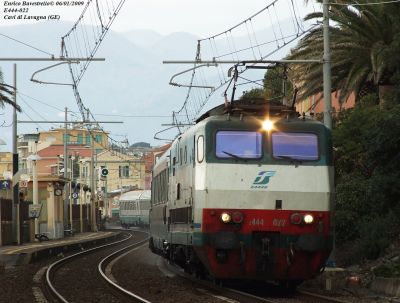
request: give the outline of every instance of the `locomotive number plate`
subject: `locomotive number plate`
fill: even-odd
[[[253,218],[253,219],[249,221],[249,225],[252,226],[263,226],[264,224],[264,219],[257,218]]]
[[[286,224],[286,220],[284,219],[273,219],[272,224],[273,226],[278,227],[284,227]]]

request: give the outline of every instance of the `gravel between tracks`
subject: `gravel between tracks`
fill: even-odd
[[[159,257],[151,253],[147,246],[140,249],[127,255],[114,265],[112,272],[120,285],[153,302],[174,303],[172,302],[189,303],[217,303],[226,302],[199,290],[199,286],[178,277],[169,277],[165,275],[158,269],[157,262],[159,262]]]

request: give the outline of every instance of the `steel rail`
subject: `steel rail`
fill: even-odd
[[[137,295],[122,287],[115,282],[110,279],[103,270],[103,264],[105,269],[106,265],[105,261],[106,262],[115,257],[115,255],[119,255],[122,252],[127,250],[133,246],[135,247],[126,253],[129,253],[134,250],[140,247],[145,243],[147,242],[149,238],[147,238],[139,242],[129,245],[121,249],[114,252],[106,257],[100,262],[98,266],[98,270],[101,275],[105,280],[108,283],[113,287],[120,291],[131,298],[143,303],[151,303],[151,301],[149,301]]]
[[[265,298],[261,297],[248,293],[232,289],[233,288],[224,287],[207,280],[200,279],[182,271],[182,268],[178,266],[173,263],[166,263],[164,258],[163,259],[167,269],[171,272],[182,278],[190,281],[194,283],[198,284],[207,289],[207,288],[222,293],[220,294],[230,299],[236,300],[240,300],[241,303],[244,298],[247,302],[257,303],[255,302],[268,303],[276,303],[280,301]]]
[[[297,290],[297,294],[301,295],[299,296],[303,296],[307,299],[308,298],[320,300],[325,303],[350,303],[347,301],[343,300],[318,294],[313,293],[308,291],[301,290]]]
[[[242,302],[243,299],[249,302],[274,303],[282,302],[282,298],[267,298],[258,296],[247,292],[234,289],[227,287],[221,286],[206,280],[202,280],[194,277],[193,276],[182,271],[180,267],[178,267],[174,264],[164,262],[166,269],[180,277],[210,289],[221,292],[225,296],[231,299],[238,300]],[[287,298],[287,302],[307,302],[332,303],[351,303],[348,301],[344,300],[313,293],[308,291],[301,290],[297,290],[293,295],[293,297]]]
[[[53,295],[57,297],[61,302],[65,303],[69,303],[69,301],[64,298],[56,289],[52,282],[51,281],[52,269],[56,270],[59,266],[65,263],[71,259],[81,255],[86,254],[99,249],[110,246],[125,242],[132,238],[134,236],[131,234],[128,235],[130,236],[125,239],[106,244],[99,246],[80,252],[74,254],[66,257],[51,264],[48,268],[46,272],[46,283],[49,288],[49,289]]]

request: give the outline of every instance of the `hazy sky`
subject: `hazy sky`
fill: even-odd
[[[262,9],[275,0],[143,0],[126,0],[119,14],[111,27],[112,31],[123,32],[138,29],[150,29],[164,35],[176,32],[187,32],[201,38],[205,38],[229,29]],[[51,7],[29,7],[29,15],[60,15],[60,21],[76,22],[85,6],[63,7],[53,6]],[[5,1],[1,0],[0,5],[0,34],[8,35],[7,26],[26,24],[27,31],[29,31],[29,23],[43,21],[11,19],[16,13],[4,11],[16,6],[4,6]],[[10,150],[12,134],[10,124],[10,114],[7,118],[8,110],[0,110],[0,125],[4,119],[6,127],[0,127],[0,139],[6,140],[8,146],[0,146],[0,151]],[[285,3],[282,7],[276,10],[275,18],[283,20],[290,16],[289,6],[292,0],[280,0],[279,3]],[[308,7],[304,7],[304,0],[293,0],[296,7],[297,16],[305,16],[307,12],[314,11],[314,7],[310,0]],[[6,64],[0,62],[6,82],[11,83],[11,67],[7,68]],[[268,20],[262,19],[260,25],[254,22],[255,30],[264,29],[269,26]],[[56,27],[58,21],[46,20],[47,25]],[[3,36],[1,46],[3,50],[7,49],[7,45],[3,45],[3,40],[10,44]],[[170,110],[178,110],[183,100],[178,105]],[[35,91],[31,90],[29,94],[36,96]],[[177,89],[169,87],[166,79],[165,84],[169,89]],[[32,125],[32,129],[27,131],[35,131],[35,126]],[[65,28],[59,35],[65,34]],[[36,33],[32,33],[33,42]],[[103,2],[112,0],[99,0]],[[113,0],[115,4],[119,0]],[[6,117],[2,113],[6,111]],[[23,0],[16,0],[17,3]],[[157,120],[157,125],[161,124]]]
[[[151,28],[163,34],[175,31],[187,31],[202,37],[213,35],[217,31],[222,31],[240,22],[245,18],[250,16],[272,2],[263,0],[184,0],[148,0],[138,3],[134,0],[127,0],[124,8],[114,26],[115,30],[128,30],[134,27],[143,28]],[[303,0],[294,0],[300,2],[297,8],[304,10]],[[286,11],[281,14],[288,14]]]
[[[205,37],[226,29],[242,21],[272,2],[272,0],[159,0],[126,0],[112,27],[116,31],[127,31],[135,29],[151,29],[161,34],[167,34],[178,31],[186,31],[201,37]],[[80,14],[84,6],[71,6],[67,7],[51,6],[53,7],[41,8],[29,7],[29,12],[31,15],[52,14],[59,14],[62,21],[76,21]],[[0,8],[1,16],[0,21],[1,26],[8,25],[27,24],[33,20],[22,20],[4,19],[5,15],[11,15],[14,13],[5,13],[3,8],[10,8],[4,6],[4,1],[0,1]],[[300,15],[304,15],[306,10],[303,0],[295,0],[298,11]],[[283,16],[289,14],[287,11],[283,10],[278,13]],[[50,23],[58,21],[47,21]],[[118,0],[113,0],[116,4]]]

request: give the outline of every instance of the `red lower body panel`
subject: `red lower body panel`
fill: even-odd
[[[226,259],[223,261],[219,261],[216,256],[216,249],[212,247],[197,247],[195,251],[212,276],[221,279],[260,279],[283,280],[306,280],[315,277],[320,271],[329,255],[329,252],[306,252],[302,251],[291,254],[287,249],[273,249],[271,257],[259,256],[255,250],[244,249],[244,259],[240,250],[230,250],[226,251]]]
[[[215,278],[226,279],[259,279],[282,280],[305,280],[315,277],[324,266],[332,246],[332,238],[330,234],[330,213],[326,211],[312,212],[306,212],[282,210],[243,210],[203,209],[203,223],[201,237],[201,241],[194,246],[197,255],[207,269]],[[220,217],[223,212],[233,213],[239,211],[243,214],[244,220],[239,224],[227,224],[221,222]],[[316,220],[311,224],[293,224],[291,217],[293,213],[302,215],[307,214],[312,214]]]

